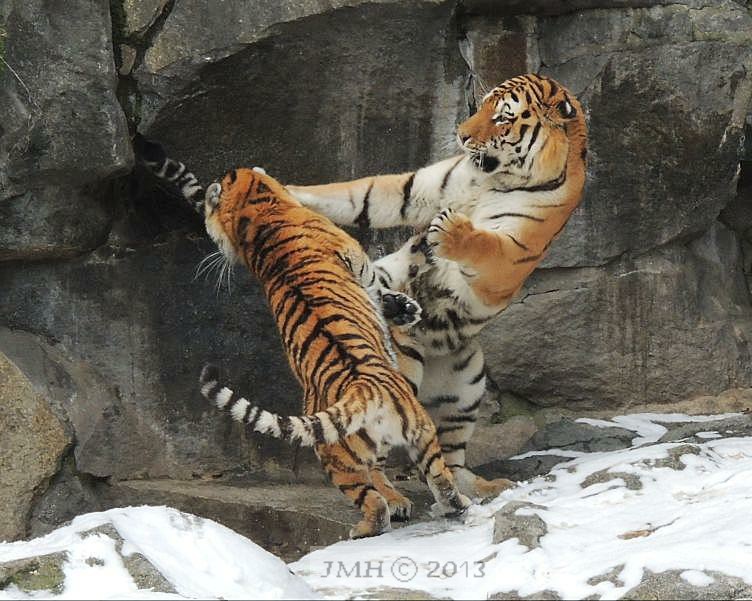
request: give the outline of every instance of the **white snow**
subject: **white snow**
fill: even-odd
[[[537,478],[504,493],[489,505],[474,506],[464,523],[437,521],[405,528],[365,541],[346,541],[312,553],[290,566],[328,599],[357,596],[381,587],[406,587],[436,596],[460,599],[485,598],[493,593],[516,591],[521,597],[552,589],[564,598],[582,598],[592,595],[615,600],[640,583],[645,571],[681,570],[689,583],[704,587],[713,580],[703,572],[716,571],[739,577],[752,584],[752,523],[746,518],[752,497],[752,438],[713,439],[698,445],[700,455],[687,454],[680,457],[685,469],[677,470],[655,464],[680,443],[652,444],[667,431],[658,423],[702,422],[731,417],[639,414],[592,425],[628,427],[638,434],[633,448],[611,452],[574,454],[575,458],[554,468],[548,477]],[[548,529],[538,548],[528,549],[515,538],[493,545],[493,513],[510,501],[527,501],[541,508],[520,508],[517,515],[536,514],[544,520]],[[642,482],[640,490],[630,490],[621,477],[581,487],[588,476],[597,472],[629,474]],[[616,578],[590,585],[587,581],[614,571]]]
[[[472,506],[463,520],[438,519],[405,527],[371,539],[341,542],[311,553],[289,566],[296,575],[291,574],[285,564],[247,539],[216,523],[162,507],[124,508],[83,516],[45,537],[26,542],[0,543],[0,562],[66,550],[64,598],[312,598],[318,595],[331,599],[363,597],[385,587],[422,591],[434,596],[461,599],[484,598],[495,593],[515,591],[522,597],[550,589],[564,598],[582,598],[592,595],[615,600],[640,583],[645,571],[678,570],[686,583],[704,587],[715,581],[707,572],[719,572],[752,582],[752,522],[747,518],[752,500],[752,438],[703,438],[693,446],[700,452],[682,454],[678,470],[662,463],[680,443],[655,443],[666,431],[660,423],[703,422],[730,416],[638,415],[586,421],[594,425],[627,427],[636,433],[633,448],[610,452],[576,454],[547,475],[522,483],[488,504]],[[83,539],[79,533],[109,522],[125,541],[123,554],[142,553],[174,585],[177,595],[138,590],[109,537],[97,534]],[[494,513],[512,500],[531,503],[517,511],[517,515],[538,515],[548,530],[533,549],[523,545],[515,538],[493,544]],[[22,596],[19,590],[0,591],[0,600]],[[97,557],[104,565],[89,565],[88,558]]]
[[[295,599],[317,597],[303,581],[291,574],[283,562],[254,543],[229,529],[214,522],[164,507],[130,507],[79,516],[69,525],[35,540],[0,544],[0,563],[37,555],[67,551],[70,559],[64,564],[65,586],[60,599],[110,599],[123,598],[154,599],[158,598]],[[125,541],[122,554],[142,553],[170,582],[179,594],[168,594],[138,589],[116,551],[113,539],[101,533],[82,537],[80,533],[110,523]],[[0,590],[0,599],[16,599],[25,597],[17,589]],[[90,558],[101,560],[105,565],[90,565],[85,561]]]

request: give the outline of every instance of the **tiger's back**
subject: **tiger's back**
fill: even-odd
[[[409,392],[409,386],[394,368],[391,348],[385,334],[385,326],[371,299],[357,280],[347,262],[358,243],[346,233],[326,219],[290,199],[290,203],[275,201],[265,210],[255,212],[253,232],[249,234],[250,223],[240,218],[239,227],[247,230],[240,235],[246,240],[245,256],[247,264],[261,282],[280,334],[291,367],[313,405],[305,407],[307,413],[322,410],[337,401],[345,387],[368,373],[379,386],[387,383],[404,394]],[[253,175],[259,180],[251,185],[252,194],[248,201],[268,199],[268,194],[283,195],[283,188],[274,181],[262,182],[260,175]]]

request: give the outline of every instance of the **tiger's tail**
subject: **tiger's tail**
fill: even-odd
[[[155,177],[176,187],[195,212],[203,215],[204,209],[205,188],[199,183],[198,179],[187,167],[184,163],[172,159],[167,156],[163,147],[157,142],[149,139],[137,132],[134,138],[134,150],[136,155],[146,167]]]
[[[250,402],[219,382],[219,371],[214,365],[206,365],[201,372],[200,381],[202,395],[218,408],[229,413],[234,420],[244,423],[251,427],[254,431],[291,442],[298,442],[303,446],[311,446],[324,443],[329,444],[336,443],[362,429],[366,420],[367,401],[365,397],[357,394],[357,389],[351,389],[350,395],[346,391],[343,399],[324,410],[309,416],[282,416],[265,410]]]

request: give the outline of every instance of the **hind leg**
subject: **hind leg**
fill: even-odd
[[[445,458],[456,479],[458,485],[464,494],[474,498],[490,498],[515,485],[512,481],[502,478],[487,480],[475,474],[466,467],[466,446],[473,433],[486,383],[484,356],[478,341],[473,341],[464,348],[450,355],[429,358],[425,365],[425,374],[419,395],[422,402],[432,416],[437,427],[438,438]]]
[[[390,515],[387,501],[377,489],[370,475],[370,468],[375,465],[375,452],[361,439],[355,434],[336,444],[317,445],[316,452],[326,472],[333,484],[361,510],[363,517],[350,531],[351,538],[360,538],[379,535],[390,528]]]
[[[378,457],[376,466],[370,470],[370,476],[373,484],[376,489],[385,499],[388,505],[390,516],[393,521],[406,521],[410,519],[413,507],[413,503],[406,497],[399,492],[389,480],[384,472],[384,464],[386,460],[386,455]]]
[[[462,514],[472,502],[459,490],[452,471],[448,468],[441,450],[433,421],[420,404],[416,400],[414,410],[416,417],[416,426],[413,431],[414,438],[407,448],[411,457],[425,477],[432,494],[444,513],[449,516]]]

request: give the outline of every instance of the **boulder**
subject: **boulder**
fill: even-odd
[[[112,52],[111,24],[108,0],[72,0],[53,5],[43,0],[11,0],[0,7],[0,25],[4,33],[4,60],[8,67],[0,69],[0,114],[4,115],[3,134],[0,138],[0,200],[23,202],[23,194],[30,189],[48,185],[78,187],[128,172],[133,162],[126,120],[115,95],[117,79]]]
[[[624,257],[609,264],[606,269],[538,270],[519,299],[486,328],[482,337],[487,363],[498,385],[541,406],[564,406],[581,409],[613,409],[619,406],[676,401],[692,396],[752,385],[750,342],[752,335],[748,295],[739,263],[739,248],[735,235],[719,224],[699,239],[687,245],[676,244],[639,257]]]
[[[0,505],[4,508],[0,515],[0,540],[15,540],[27,534],[29,516],[33,502],[45,489],[50,479],[57,471],[61,458],[71,441],[63,422],[54,414],[46,400],[36,392],[27,378],[4,354],[0,352],[0,450]]]

